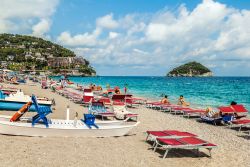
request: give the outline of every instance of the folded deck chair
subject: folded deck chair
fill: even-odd
[[[175,139],[157,138],[156,140],[156,144],[154,148],[154,150],[155,152],[157,148],[161,148],[166,150],[164,154],[163,158],[166,158],[167,154],[168,154],[169,150],[174,149],[194,149],[198,151],[199,151],[200,148],[205,148],[209,150],[210,158],[211,156],[211,152],[212,148],[218,147],[216,145],[203,140],[196,137],[184,137],[182,138]]]

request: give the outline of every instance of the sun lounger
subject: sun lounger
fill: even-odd
[[[184,111],[188,111],[192,110],[192,109],[188,107],[176,106],[178,107],[175,106],[173,107],[171,107],[170,113],[174,113],[175,115],[180,114],[184,114]]]
[[[139,105],[139,103],[138,103],[131,98],[125,98],[125,100],[126,106],[131,107],[138,107]]]
[[[205,110],[197,109],[193,109],[189,110],[183,110],[183,112],[184,116],[188,116],[186,117],[190,118],[190,116],[200,116],[204,114],[205,114],[206,111]]]
[[[234,109],[235,113],[237,119],[240,118],[247,116],[248,111],[243,105],[239,104],[237,105],[232,105],[231,107]]]
[[[103,121],[104,119],[105,118],[111,117],[113,118],[115,117],[115,113],[113,112],[111,112],[107,111],[107,110],[103,102],[97,101],[99,102],[92,102],[90,106],[89,104],[89,110],[88,110],[90,114],[92,114],[96,116],[100,116]]]
[[[243,105],[240,104],[238,105],[225,106],[219,107],[218,108],[222,114],[235,114],[236,116],[236,117],[240,118],[246,116],[248,112],[248,111]]]
[[[88,106],[93,100],[94,102],[94,97],[92,96],[83,96],[83,102],[82,100],[83,105]]]
[[[167,154],[168,154],[169,150],[176,149],[193,149],[199,151],[200,148],[204,148],[209,150],[210,156],[211,158],[211,150],[216,147],[217,147],[216,145],[203,140],[196,137],[182,137],[184,138],[173,139],[161,138],[157,138],[156,140],[156,144],[154,148],[154,150],[155,152],[157,148],[161,148],[166,150],[164,154],[163,158],[166,158]]]
[[[123,104],[114,105],[114,104],[113,102],[112,109],[114,112],[117,119],[124,119],[128,120],[129,119],[133,119],[133,118],[137,121],[138,114],[128,111],[125,105],[124,104],[122,105]]]
[[[102,102],[105,104],[103,105],[111,105],[111,102],[109,98],[105,97],[102,97],[97,101]]]
[[[222,117],[215,118],[209,117],[205,115],[203,115],[200,117],[201,121],[211,124],[216,125],[220,124],[222,120]]]
[[[160,109],[162,105],[162,103],[160,102],[147,102],[146,105],[147,108],[156,109]]]
[[[231,126],[231,127],[235,126],[233,127],[239,127],[239,131],[241,131],[242,127],[245,127],[250,126],[250,119],[235,119],[237,120],[233,120]]]
[[[188,137],[193,137],[197,136],[197,135],[187,132],[180,131],[176,130],[164,130],[162,131],[146,131],[147,134],[146,141],[150,140],[151,141],[155,141],[157,137],[158,138],[173,138]]]

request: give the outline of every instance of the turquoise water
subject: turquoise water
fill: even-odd
[[[184,95],[185,99],[193,105],[196,106],[206,107],[207,106],[215,106],[228,105],[233,100],[239,103],[244,104],[250,111],[250,77],[221,77],[199,78],[180,78],[158,77],[132,77],[124,76],[120,77],[109,76],[101,77],[69,77],[70,81],[87,86],[91,83],[98,85],[100,85],[105,88],[108,83],[111,87],[118,86],[123,89],[127,83],[129,92],[135,95],[148,98],[157,100],[161,99],[161,95],[164,94],[168,95],[171,102],[176,104],[179,95]],[[61,77],[54,77],[54,79],[58,79]]]

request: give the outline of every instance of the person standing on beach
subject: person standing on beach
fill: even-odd
[[[74,123],[74,127],[76,127],[78,119],[78,112],[75,113]]]

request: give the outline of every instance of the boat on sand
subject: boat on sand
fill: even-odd
[[[8,116],[0,115],[0,133],[8,135],[27,136],[53,137],[101,137],[122,136],[127,135],[131,129],[139,124],[139,122],[132,124],[127,124],[123,121],[102,121],[96,122],[97,128],[90,128],[81,120],[69,120],[53,119],[49,120],[49,127],[46,127],[43,123],[39,123],[32,127],[32,119],[21,119],[17,122],[10,122],[10,117]]]
[[[131,123],[123,121],[103,121],[95,122],[95,117],[91,114],[84,114],[84,119],[78,120],[47,119],[47,115],[51,113],[51,111],[48,107],[40,106],[38,104],[35,96],[32,96],[32,101],[37,113],[35,116],[28,118],[22,118],[22,115],[29,109],[25,109],[25,105],[17,112],[11,117],[10,116],[0,115],[0,134],[13,135],[30,136],[34,136],[51,137],[49,136],[58,137],[101,137],[122,136],[127,135],[131,129],[137,126],[141,122]],[[14,116],[18,115],[18,117]],[[12,118],[15,117],[15,119]]]
[[[0,92],[0,109],[3,110],[17,111],[18,110],[25,104],[30,101],[31,101],[31,97],[28,95],[23,95],[25,94],[21,91],[19,89],[16,93],[12,93],[7,96],[1,91]],[[52,105],[52,101],[51,100],[41,99],[43,98],[39,99],[38,100],[39,105],[44,106],[46,106],[50,107]],[[29,111],[35,111],[35,107],[33,104],[29,109]]]

